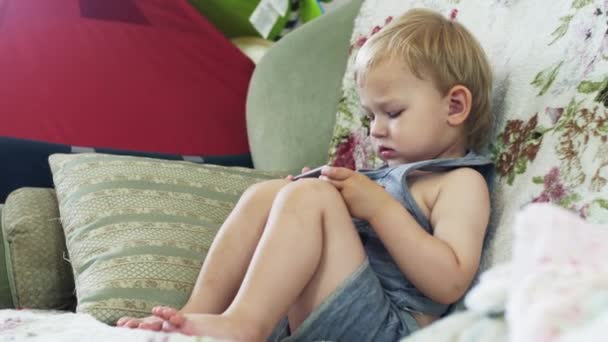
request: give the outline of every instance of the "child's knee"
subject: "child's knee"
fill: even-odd
[[[303,179],[290,183],[281,190],[281,193],[288,198],[303,200],[309,200],[318,203],[322,203],[326,200],[331,200],[341,198],[338,190],[331,184],[323,180],[317,179]]]
[[[265,197],[269,196],[272,198],[285,186],[291,182],[281,179],[274,179],[270,180],[261,182],[254,184],[247,188],[243,194],[243,197],[258,197],[262,196]]]

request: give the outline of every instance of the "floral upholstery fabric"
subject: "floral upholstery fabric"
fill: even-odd
[[[426,7],[437,11],[465,25],[478,39],[488,55],[494,74],[492,113],[495,117],[495,129],[487,153],[493,157],[496,169],[492,184],[494,214],[488,247],[483,260],[484,267],[509,259],[511,251],[511,228],[514,215],[521,207],[534,202],[549,202],[577,212],[581,216],[592,222],[608,221],[608,25],[608,3],[601,0],[576,0],[555,2],[548,0],[494,0],[481,2],[472,0],[425,0],[409,1],[387,0],[367,0],[361,8],[352,37],[349,61],[343,83],[343,96],[340,102],[332,145],[329,152],[331,164],[354,168],[379,166],[380,161],[374,154],[368,139],[368,124],[358,112],[358,102],[353,76],[353,63],[356,53],[365,41],[396,17],[413,7]]]

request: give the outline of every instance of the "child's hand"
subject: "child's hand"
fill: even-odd
[[[304,173],[311,170],[309,167],[303,167],[301,171],[301,173]],[[293,175],[289,175],[284,179],[291,181],[292,181],[294,177]]]
[[[327,166],[323,169],[321,179],[328,181],[336,187],[341,193],[348,208],[351,215],[368,221],[382,209],[388,201],[394,200],[382,187],[364,175],[347,168]]]

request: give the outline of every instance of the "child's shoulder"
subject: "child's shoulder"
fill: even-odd
[[[446,182],[471,181],[475,182],[476,181],[483,181],[484,185],[486,183],[485,179],[481,172],[472,167],[463,166],[444,172],[442,176]]]
[[[486,180],[481,172],[471,167],[464,166],[445,171],[433,172],[418,171],[418,169],[410,174],[415,178],[418,178],[437,183],[437,185],[447,185],[455,183],[461,184],[482,185],[487,186]]]
[[[432,210],[434,212],[436,208],[452,208],[448,211],[464,206],[469,207],[478,208],[478,214],[484,216],[486,210],[482,208],[489,210],[490,202],[490,195],[487,182],[483,175],[475,169],[470,167],[462,167],[445,172],[439,176],[437,194]],[[446,210],[439,210],[436,212],[441,212]]]
[[[425,172],[415,173],[409,176],[408,185],[410,191],[422,210],[428,217],[440,198],[449,202],[465,202],[469,200],[482,201],[486,198],[489,198],[489,192],[486,181],[483,175],[473,168],[467,167],[460,167],[449,171],[433,172]]]
[[[487,182],[482,174],[473,168],[467,167],[462,167],[437,174],[436,183],[436,192],[429,208],[429,220],[434,228],[438,226],[440,222],[450,222],[449,226],[461,227],[462,226],[469,226],[473,223],[483,221],[483,219],[488,217],[490,210],[490,195]],[[480,226],[486,227],[487,222]]]
[[[486,180],[482,174],[477,170],[471,167],[461,167],[444,172],[439,177],[440,188],[453,188],[466,190],[469,189],[472,191],[478,190],[483,191],[488,191],[488,185]]]
[[[429,205],[429,209],[432,209],[440,196],[444,198],[448,197],[452,200],[458,201],[467,200],[473,197],[478,198],[489,197],[489,191],[487,183],[483,175],[478,171],[470,167],[460,167],[447,171],[426,173],[415,175],[412,180],[411,189],[414,194],[420,192],[426,200]]]

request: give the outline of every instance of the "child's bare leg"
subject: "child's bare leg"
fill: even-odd
[[[280,189],[290,182],[284,180],[272,180],[254,185],[245,191],[237,204],[218,232],[206,257],[190,297],[180,312],[185,313],[222,313],[232,301],[242,281],[253,254],[262,234],[273,201]],[[152,316],[140,319],[128,317],[124,317],[117,321],[117,326],[155,330],[160,330],[163,322],[160,316],[176,313],[175,309],[163,307],[153,308]]]
[[[203,335],[234,340],[262,340],[268,336],[281,318],[288,314],[291,328],[295,330],[312,311],[350,276],[364,261],[365,253],[340,193],[330,184],[320,180],[302,180],[285,187],[278,195],[273,205],[268,222],[240,289],[229,308],[221,315],[181,314],[165,316],[177,331],[192,335]]]

